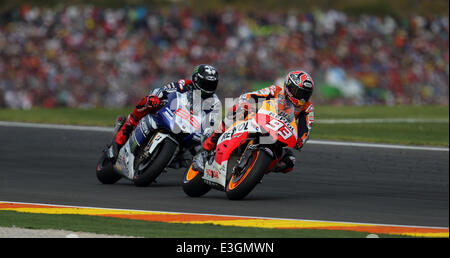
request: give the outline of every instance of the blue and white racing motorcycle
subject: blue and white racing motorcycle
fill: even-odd
[[[111,155],[109,147],[105,148],[97,165],[96,174],[99,181],[104,184],[113,184],[123,177],[130,180],[137,186],[146,186],[152,183],[168,167],[175,168],[186,167],[190,165],[193,157],[201,148],[200,144],[203,131],[202,121],[202,117],[206,119],[207,114],[204,112],[193,112],[193,92],[181,93],[175,92],[167,95],[167,101],[157,112],[147,115],[141,119],[138,125],[131,134],[129,138],[119,151],[118,158],[113,165],[110,159]]]

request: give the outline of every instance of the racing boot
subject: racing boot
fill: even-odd
[[[137,125],[138,123],[139,122],[134,119],[132,114],[130,114],[126,120],[125,121],[124,117],[118,117],[116,124],[117,131],[114,136],[114,138],[112,142],[108,151],[108,155],[110,159],[114,164],[116,160],[120,149],[127,140],[134,129]]]
[[[225,126],[223,120],[220,125],[207,139],[203,141],[202,146],[203,150],[208,151],[208,152],[213,150],[215,148],[218,141],[218,140],[225,130]]]
[[[153,112],[159,108],[160,104],[160,99],[154,95],[150,95],[142,98],[135,107],[131,113],[124,122],[118,122],[115,126],[119,128],[115,135],[110,147],[109,152],[109,156],[113,164],[116,160],[118,155],[119,150],[128,139],[131,133],[136,127],[141,119],[146,115],[151,112]],[[118,120],[123,120],[123,116],[121,119],[119,116]],[[120,127],[119,123],[123,123]]]
[[[295,162],[295,157],[293,153],[290,149],[286,149],[283,151],[285,151],[284,155],[281,158],[270,171],[270,172],[281,173],[287,173],[293,170],[293,169]]]
[[[203,150],[193,157],[192,164],[192,169],[196,171],[203,172],[204,172],[204,167],[208,158],[210,152]]]
[[[116,121],[115,126],[113,132],[113,136],[115,136],[121,128],[125,122],[126,120],[127,119],[123,116],[120,116],[116,118]]]
[[[107,151],[108,156],[113,163],[115,163],[120,147],[117,143],[113,140],[111,144],[109,145],[108,152]],[[116,118],[116,121],[115,126],[113,132],[113,136],[115,139],[115,137],[124,124],[126,120],[127,119],[123,116],[120,116]]]
[[[193,169],[197,171],[203,172],[204,170],[204,166],[206,162],[210,157],[211,153],[215,148],[218,141],[218,140],[225,130],[225,128],[224,121],[222,121],[220,125],[207,139],[203,141],[202,146],[201,144],[202,150],[195,156],[194,156],[192,164],[193,164]]]

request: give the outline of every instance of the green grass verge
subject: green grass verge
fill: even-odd
[[[225,226],[218,226],[210,224],[203,224],[199,225],[195,224],[153,222],[125,219],[83,215],[54,215],[44,214],[24,213],[13,211],[0,211],[0,226],[5,227],[14,227],[33,229],[56,229],[103,234],[108,234],[152,238],[365,238],[369,233],[361,232],[330,230],[300,229],[269,229],[245,227]],[[402,238],[406,236],[383,234],[377,234],[381,238]]]
[[[311,139],[326,139],[352,141],[414,145],[449,146],[449,123],[429,123],[425,122],[413,123],[364,123],[342,124],[320,124],[320,119],[379,119],[386,118],[431,119],[449,119],[449,106],[403,106],[389,107],[385,106],[339,107],[331,107],[323,106],[316,108],[315,116],[319,122],[313,126],[311,134]]]
[[[449,106],[319,106],[315,107],[315,115],[317,119],[337,119],[360,118],[428,118],[426,119],[435,118],[449,118]]]
[[[101,126],[114,126],[115,120],[119,115],[127,115],[131,112],[132,108],[114,109],[107,109],[103,108],[89,109],[59,108],[50,109],[38,108],[33,108],[29,110],[22,110],[0,109],[0,120],[7,121],[40,123],[63,124],[78,125]]]
[[[378,123],[368,124],[364,123],[354,124],[320,124],[321,119],[400,118],[431,119],[449,119],[449,106],[427,106],[423,107],[415,106],[397,106],[393,107],[379,106],[364,106],[360,107],[346,106],[341,107],[327,106],[317,106],[315,112],[316,119],[317,123],[313,125],[311,139],[320,139],[353,141],[383,143],[417,145],[449,146],[449,123],[429,123],[425,122],[417,123]],[[94,109],[80,109],[60,108],[50,109],[34,108],[30,110],[20,110],[0,109],[0,120],[7,121],[11,121],[66,124],[78,125],[113,126],[115,119],[118,115],[127,115],[133,108],[111,109],[106,109],[102,108]]]
[[[433,123],[429,124],[425,123],[404,123],[374,124],[376,123],[364,124],[325,124],[314,126],[311,132],[311,139],[326,139],[363,142],[383,143],[394,144],[417,145],[444,146],[449,146],[449,124],[437,123]]]

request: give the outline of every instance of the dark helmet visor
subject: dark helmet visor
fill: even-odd
[[[298,100],[304,100],[305,102],[309,101],[310,98],[312,94],[312,91],[308,89],[304,89],[299,87],[295,85],[291,82],[290,82],[286,84],[287,88],[294,98]]]
[[[217,88],[218,82],[217,80],[212,81],[202,79],[204,80],[199,80],[198,82],[200,89],[208,93],[213,93],[215,92]]]

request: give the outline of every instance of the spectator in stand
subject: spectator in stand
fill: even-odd
[[[281,12],[242,12],[231,9],[218,10],[214,13],[196,14],[189,9],[172,8],[167,11],[156,11],[142,7],[136,8],[103,9],[87,5],[58,6],[50,8],[24,5],[20,8],[4,11],[0,17],[0,102],[11,108],[29,108],[33,106],[112,107],[131,105],[141,96],[147,94],[148,88],[157,88],[189,72],[192,67],[200,63],[210,63],[222,71],[221,88],[217,93],[221,97],[234,97],[246,92],[254,90],[252,84],[256,81],[272,82],[287,71],[300,67],[313,72],[318,90],[314,97],[317,104],[448,104],[449,66],[448,36],[449,32],[448,17],[434,17],[410,16],[401,20],[388,16],[382,17],[367,15],[354,17],[332,10],[309,13]],[[362,86],[361,95],[339,98],[340,102],[323,98],[320,92],[328,73],[337,68],[345,72],[344,77]]]

